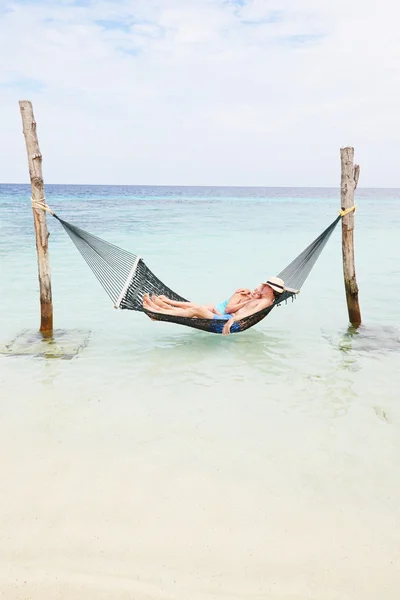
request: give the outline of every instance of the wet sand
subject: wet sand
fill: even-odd
[[[2,473],[0,558],[1,562],[0,589],[3,597],[12,600],[58,598],[63,600],[196,599],[346,600],[397,600],[400,587],[399,552],[400,489],[394,473],[399,471],[395,425],[399,423],[400,411],[392,406],[385,418],[370,406],[355,406],[329,414],[297,405],[296,410],[277,400],[278,388],[252,389],[251,415],[242,401],[250,387],[244,383],[228,388],[226,384],[205,392],[189,385],[181,396],[153,383],[132,392],[118,389],[118,401],[99,387],[89,393],[77,382],[65,390],[55,384],[42,363],[42,379],[28,385],[21,380],[13,386],[3,370],[2,418],[0,429]],[[21,368],[14,360],[11,369],[16,374]]]

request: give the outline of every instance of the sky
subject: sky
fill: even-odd
[[[360,187],[400,187],[400,6],[396,0],[275,0],[0,0],[0,129],[3,154],[0,164],[0,182],[29,182],[18,100],[32,100],[37,124],[45,183],[271,186],[336,186],[340,184],[340,146],[352,145],[361,166]]]

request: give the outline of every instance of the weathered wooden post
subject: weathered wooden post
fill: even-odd
[[[350,323],[355,327],[361,326],[361,316],[358,298],[358,288],[356,278],[354,255],[354,210],[342,217],[342,246],[343,270],[347,304]],[[341,207],[342,211],[352,208],[354,205],[354,192],[358,183],[360,169],[359,165],[354,165],[354,147],[344,147],[340,149],[341,157]]]
[[[36,244],[38,259],[38,273],[40,289],[41,320],[40,331],[45,337],[51,337],[53,330],[53,312],[50,268],[48,248],[48,240],[49,236],[46,219],[46,211],[39,205],[45,203],[44,184],[42,174],[42,156],[40,152],[36,129],[36,123],[34,117],[32,105],[30,101],[23,100],[19,102],[27,151],[32,193],[32,206],[36,236]]]

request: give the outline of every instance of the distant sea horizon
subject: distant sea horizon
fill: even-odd
[[[44,186],[72,186],[77,187],[81,186],[100,187],[133,187],[150,188],[154,187],[167,188],[227,188],[240,189],[244,188],[251,189],[323,189],[333,190],[340,189],[340,184],[336,185],[323,185],[319,186],[313,185],[247,185],[213,184],[170,184],[128,183],[56,183],[45,181]],[[399,186],[358,186],[356,192],[362,190],[400,190],[400,183]],[[9,186],[13,185],[18,186],[31,185],[30,182],[0,182],[0,186]]]

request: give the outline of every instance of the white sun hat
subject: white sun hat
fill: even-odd
[[[283,280],[277,277],[270,277],[264,284],[264,285],[268,285],[277,293],[282,293],[285,289]]]

